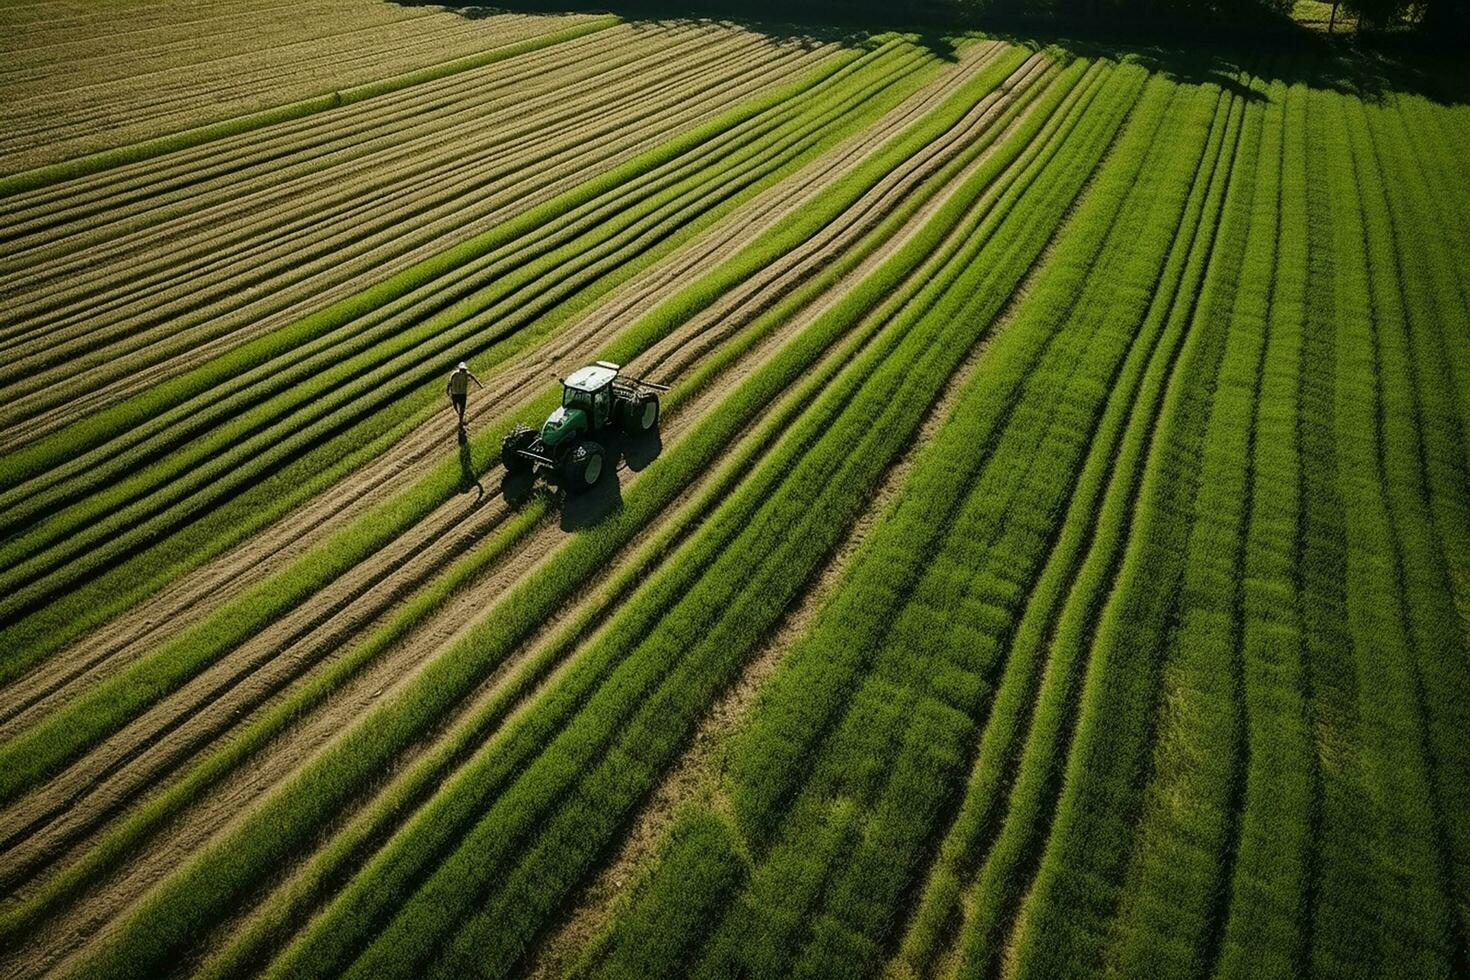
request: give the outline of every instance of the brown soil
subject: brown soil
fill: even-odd
[[[10,352],[10,403],[3,414],[5,447],[33,440],[84,413],[164,380],[324,306],[548,199],[597,170],[615,165],[683,126],[690,126],[764,87],[782,82],[809,57],[736,36],[710,45],[689,37],[660,55],[668,67],[626,66],[618,79],[592,78],[578,91],[527,99],[528,122],[517,115],[503,125],[427,133],[437,145],[358,160],[364,142],[354,143],[348,164],[320,169],[330,158],[309,157],[302,182],[272,171],[252,184],[229,187],[230,196],[216,204],[190,199],[189,214],[43,266],[24,277],[40,285],[33,302],[36,340]],[[83,392],[63,406],[57,383],[64,373],[67,392]],[[726,55],[721,73],[710,73],[705,60]],[[65,272],[83,257],[90,269]],[[68,313],[51,308],[64,300]]]
[[[355,30],[253,50],[244,42],[249,33],[234,40],[245,49],[224,57],[134,73],[126,80],[103,79],[52,89],[53,74],[45,76],[30,93],[6,101],[0,117],[0,171],[10,173],[303,99],[471,54],[574,23],[583,17],[533,17],[511,14],[472,20],[448,12],[417,16],[391,5],[340,3],[329,11],[342,27],[346,18],[361,26]],[[72,27],[58,24],[49,32],[43,24],[27,32],[32,45],[89,36],[111,38],[115,18],[100,14]],[[207,22],[175,28],[182,34],[208,34]]]

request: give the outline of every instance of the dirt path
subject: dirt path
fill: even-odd
[[[457,622],[458,614],[481,612],[485,603],[494,597],[482,594],[477,588],[452,603],[448,611],[451,615],[437,617],[433,627],[416,634],[419,643],[426,643],[428,647],[420,648],[412,641],[377,668],[369,673],[353,687],[360,693],[355,699],[351,696],[334,699],[334,703],[348,706],[349,718],[371,701],[372,697],[382,692],[382,686],[373,687],[382,676],[403,677],[406,665],[422,664],[439,644],[465,627],[473,619]],[[783,327],[778,336],[757,349],[765,353],[753,360],[759,361],[789,336],[802,329],[824,308],[823,303]],[[523,548],[523,554],[540,554],[541,542],[548,540],[554,541],[561,536],[555,529],[549,529],[552,533],[533,536]],[[712,404],[744,371],[733,373],[712,391],[701,397],[699,404]],[[227,817],[238,812],[238,799],[228,793],[218,794],[228,801],[215,812],[217,817]],[[670,430],[671,438],[679,431],[677,425],[687,425],[701,413],[698,409],[686,414],[681,412]],[[304,741],[293,736],[286,743],[301,746],[308,750],[315,748],[319,743],[309,738]],[[897,236],[886,248],[896,248],[918,224],[911,223],[903,234]],[[169,851],[176,861],[180,852],[178,839],[171,835]],[[497,572],[485,580],[493,588],[504,588],[504,583],[499,581]],[[937,202],[915,217],[915,222],[919,222],[931,214]],[[875,266],[882,256],[875,256],[866,264],[863,274]],[[338,728],[345,720],[326,721],[329,731]],[[273,752],[269,756],[277,766],[285,762]],[[835,302],[842,290],[841,286],[830,295],[830,302]],[[334,712],[325,712],[319,717],[326,719],[334,717]],[[206,822],[217,828],[220,821],[216,820]],[[520,560],[507,567],[522,567]],[[202,808],[198,812],[207,813],[209,808]],[[365,697],[363,691],[374,692]],[[105,894],[113,894],[110,886]],[[85,906],[93,905],[89,899]]]

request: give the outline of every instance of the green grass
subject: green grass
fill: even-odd
[[[1017,791],[1010,804],[1021,814],[1035,813],[1048,782],[1033,777],[1048,773],[1055,764],[1034,751],[1025,770],[1017,764],[1031,725],[1038,745],[1056,744],[1076,672],[1078,624],[1088,616],[1101,574],[1110,567],[1124,534],[1141,455],[1178,354],[1212,237],[1229,166],[1219,165],[1238,128],[1239,103],[1222,99],[1201,164],[1202,183],[1197,181],[1142,334],[1163,331],[1144,367],[1141,362],[1147,343],[1139,343],[1114,388],[1053,550],[1018,624],[962,801],[941,846],[902,944],[901,961],[916,973],[924,971],[953,939],[961,896],[970,885],[986,845],[995,839],[1009,781],[1016,780]],[[1024,853],[1015,843],[1027,840],[1018,821],[998,843],[997,861]],[[1016,879],[992,874],[1001,863],[989,867],[977,884],[990,889],[1003,879],[1014,890]],[[1014,901],[1015,892],[1007,890],[994,905]],[[1097,508],[1094,527],[1083,517]]]
[[[1223,974],[1287,976],[1299,970],[1306,954],[1308,877],[1316,774],[1311,754],[1301,579],[1302,480],[1298,468],[1302,450],[1298,424],[1302,393],[1308,257],[1305,85],[1273,85],[1270,97],[1284,113],[1280,167],[1275,269],[1254,429],[1241,603],[1241,667],[1246,729],[1242,734],[1250,750],[1240,804],[1238,844],[1219,961]]]
[[[1153,445],[1137,493],[1140,500],[1112,590],[1095,623],[1077,623],[1083,636],[1096,629],[1071,711],[1072,732],[1069,745],[1037,743],[1042,753],[1067,753],[1039,766],[1022,757],[1023,800],[1054,792],[1060,768],[1061,792],[1052,798],[1055,815],[1038,856],[1037,828],[1021,821],[1006,830],[981,878],[982,888],[1026,888],[1011,877],[1020,863],[1033,878],[1015,954],[1024,969],[1063,970],[1081,967],[1078,945],[1097,941],[1099,920],[1105,923],[1116,895],[1104,876],[1125,861],[1132,808],[1124,789],[1139,786],[1157,671],[1155,666],[1179,572],[1178,559],[1189,524],[1186,514],[1194,492],[1198,454],[1213,388],[1213,358],[1218,356],[1233,293],[1233,276],[1243,250],[1248,207],[1249,169],[1236,167],[1232,156],[1231,183],[1224,204],[1224,226],[1215,245],[1198,309],[1210,319],[1210,329],[1195,329],[1183,357],[1186,382],[1169,386],[1159,426],[1170,445]],[[982,892],[978,915],[962,939],[966,959],[975,973],[999,952],[995,917],[1016,914]],[[1198,343],[1203,333],[1215,343]],[[1102,797],[1112,802],[1098,810]]]
[[[894,557],[913,551],[912,539],[934,520],[889,524],[890,538],[873,537],[872,565],[860,566],[843,592],[880,606],[873,619],[887,623],[886,633],[851,645],[878,651],[845,717],[820,744],[787,748],[816,758],[804,793],[786,811],[766,872],[774,883],[791,878],[781,867],[794,861],[811,874],[806,852],[834,798],[865,805],[865,819],[853,832],[848,853],[830,870],[819,905],[786,907],[778,884],[760,898],[762,921],[807,922],[792,938],[800,949],[793,970],[806,976],[868,970],[892,923],[890,911],[912,885],[920,856],[963,775],[993,690],[999,660],[1049,541],[1034,528],[1071,490],[1067,474],[1089,444],[1109,384],[1134,341],[1133,318],[1142,316],[1160,252],[1107,272],[1095,267],[1089,280],[1042,276],[1056,291],[1038,292],[991,354],[1022,387],[994,436],[979,435],[974,428],[988,406],[1006,401],[992,386],[1000,376],[981,373],[912,479],[915,491],[941,481],[958,483],[968,493],[946,525],[944,541],[898,606],[884,606],[887,591],[877,587]],[[1135,221],[1173,229],[1195,168],[1185,153],[1168,168],[1147,167],[1145,154],[1170,101],[1163,87],[1139,102],[1136,119],[1073,224],[1076,240],[1102,242],[1083,228],[1110,229],[1114,241],[1170,242],[1171,235],[1142,235]],[[1190,129],[1158,134],[1158,144],[1175,146],[1192,137],[1203,147],[1215,98],[1202,100]],[[1051,338],[1030,371],[1009,356],[1028,334]],[[790,660],[844,646],[818,628]],[[783,969],[781,940],[761,943],[760,970]],[[771,691],[797,701],[821,697],[821,687],[791,683]],[[987,462],[976,476],[956,480],[952,461],[968,457]],[[748,943],[766,933],[766,925],[742,923],[729,932]],[[732,760],[732,771],[742,775],[742,745]],[[915,493],[916,500],[942,499],[942,492]],[[775,717],[792,710],[772,699],[762,707],[781,709]],[[1058,335],[1053,324],[1066,320],[1073,328]],[[896,725],[885,716],[899,705]],[[758,714],[751,732],[764,733]]]

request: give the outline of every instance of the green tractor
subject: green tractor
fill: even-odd
[[[658,391],[668,391],[668,386],[645,381],[618,378],[618,364],[601,361],[580,369],[563,380],[562,405],[551,413],[539,430],[518,423],[502,440],[502,459],[510,473],[545,471],[557,477],[568,492],[580,492],[596,485],[605,467],[605,440],[615,429],[633,437],[654,429],[659,419]]]

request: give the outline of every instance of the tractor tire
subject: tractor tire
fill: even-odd
[[[601,477],[604,469],[604,449],[599,443],[592,441],[583,441],[570,449],[562,465],[563,484],[568,493],[581,493],[594,487]]]
[[[523,424],[518,424],[502,439],[502,460],[507,470],[513,473],[521,473],[529,471],[534,465],[532,460],[520,455],[518,451],[528,449],[534,444],[537,437],[537,431]]]
[[[640,435],[653,429],[658,423],[660,412],[658,395],[648,392],[643,392],[623,402],[621,426],[628,435]]]

